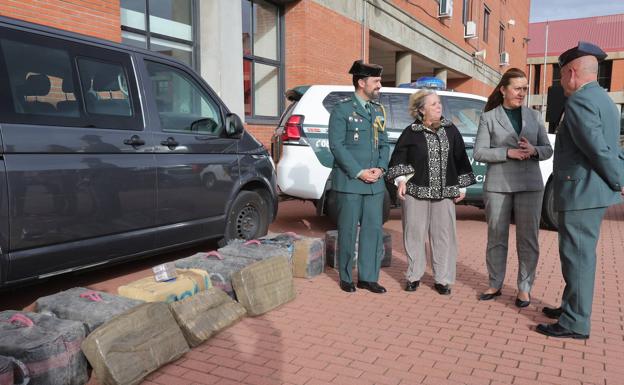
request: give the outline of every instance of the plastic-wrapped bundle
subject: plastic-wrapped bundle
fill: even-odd
[[[245,315],[246,311],[242,305],[232,299],[223,291],[217,288],[211,288],[211,289],[180,301],[169,304],[171,310],[187,341],[191,347],[197,346],[208,339],[214,334],[238,321]]]
[[[326,257],[327,265],[334,268],[338,268],[338,244],[337,240],[338,230],[331,230],[326,232],[325,241]],[[381,267],[387,267],[391,266],[392,254],[392,243],[391,234],[384,231],[383,234],[383,255],[381,263]],[[356,240],[356,246],[354,258],[354,261],[357,261],[358,252],[357,248],[358,244]]]
[[[212,287],[211,281],[207,272],[201,269],[176,269],[177,276],[174,280],[157,282],[153,276],[144,278],[119,287],[118,290],[119,295],[126,297],[149,302],[174,302],[191,296]]]
[[[213,250],[212,252],[205,252],[197,253],[189,257],[177,260],[173,263],[179,268],[200,269],[205,271],[209,274],[211,282],[213,286],[222,290],[233,298],[236,298],[231,282],[231,275],[235,272],[240,270],[254,262],[254,260],[247,258],[230,256],[224,257]]]
[[[80,350],[80,345],[84,339],[86,331],[83,323],[70,320],[63,320],[49,315],[8,310],[0,313],[0,355],[10,356],[22,362],[28,370],[31,385],[78,385],[85,384],[88,380],[86,358]]]
[[[246,309],[248,314],[252,316],[263,314],[279,306],[292,300],[296,297],[292,275],[292,269],[288,261],[285,257],[273,257],[253,264],[232,275],[232,285],[239,301]]]
[[[293,276],[301,278],[310,278],[319,275],[324,271],[325,263],[325,251],[324,240],[321,238],[305,237],[292,232],[271,234],[257,240],[264,245],[278,245],[289,251],[292,256],[289,259],[292,265],[293,271]]]
[[[98,381],[104,385],[131,385],[140,383],[147,375],[165,364],[177,359],[190,350],[187,343],[167,304],[160,302],[142,304],[116,317],[92,332],[82,343],[82,349],[94,370]]]
[[[243,257],[258,261],[274,257],[281,256],[285,257],[290,261],[292,257],[293,243],[290,239],[278,240],[275,241],[270,239],[260,239],[258,240],[245,241],[237,240],[233,240],[226,246],[218,249],[218,252],[224,259],[230,257]]]
[[[4,356],[0,356],[0,385],[27,385],[30,381],[27,367],[20,361],[12,357]]]
[[[39,313],[54,315],[59,318],[73,320],[83,322],[87,328],[87,334],[114,317],[144,302],[143,301],[123,297],[99,291],[93,291],[87,288],[77,287],[48,296],[39,298],[36,302],[36,311]]]

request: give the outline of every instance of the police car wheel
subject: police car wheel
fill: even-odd
[[[257,193],[253,191],[241,191],[233,203],[227,219],[224,237],[219,244],[225,244],[231,240],[235,239],[250,240],[266,235],[268,231],[269,219],[269,209],[265,200]]]
[[[558,226],[558,222],[557,213],[554,208],[554,188],[553,184],[552,179],[547,182],[545,188],[543,197],[542,210],[542,215],[541,215],[543,227],[550,230],[557,230]]]

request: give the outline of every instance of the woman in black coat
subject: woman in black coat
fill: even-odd
[[[455,220],[455,204],[464,198],[466,187],[476,182],[465,148],[461,133],[452,123],[442,117],[442,107],[439,96],[432,90],[422,90],[410,96],[409,107],[410,113],[415,119],[414,123],[405,128],[398,141],[391,158],[386,178],[397,186],[397,197],[403,201],[403,236],[409,264],[406,275],[407,281],[405,291],[416,291],[426,267],[426,250],[425,245],[428,239],[430,245],[435,286],[439,294],[446,295],[451,293],[450,285],[455,282],[456,268],[457,246]]]

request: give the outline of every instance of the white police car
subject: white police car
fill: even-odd
[[[354,91],[353,86],[321,85],[295,87],[287,91],[286,96],[291,103],[282,115],[273,137],[271,153],[276,164],[278,186],[282,199],[296,199],[309,200],[315,203],[318,215],[328,215],[335,220],[336,208],[329,177],[333,162],[333,157],[329,149],[327,129],[331,110],[340,101],[350,96]],[[437,91],[443,105],[443,115],[454,123],[462,133],[478,184],[468,187],[466,197],[461,203],[483,208],[483,185],[487,165],[473,160],[472,151],[480,117],[486,101],[484,97],[471,94],[448,91]],[[382,87],[380,94],[380,103],[385,107],[387,115],[386,122],[390,144],[392,150],[403,129],[414,121],[407,109],[409,96],[418,90],[413,88],[391,87]],[[554,212],[552,200],[552,184],[547,182],[542,213],[542,218],[545,225],[551,228],[556,227],[556,216]],[[390,207],[397,204],[393,186],[386,184],[391,192],[387,192],[384,204],[384,221],[388,219]],[[552,171],[552,159],[540,162],[543,180],[549,182]]]

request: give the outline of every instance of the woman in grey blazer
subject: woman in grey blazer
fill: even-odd
[[[489,288],[480,295],[480,300],[490,300],[500,295],[505,276],[508,250],[508,240],[511,217],[513,211],[516,227],[516,242],[519,264],[517,280],[518,293],[515,302],[516,307],[527,307],[530,303],[530,292],[533,284],[539,253],[538,239],[540,215],[544,185],[538,162],[553,155],[553,150],[539,113],[523,105],[528,88],[526,74],[518,68],[510,68],[502,77],[499,83],[489,97],[480,121],[474,148],[474,157],[476,161],[487,163],[487,172],[484,187],[485,211],[488,224],[488,239],[486,253],[486,260],[489,277]]]

